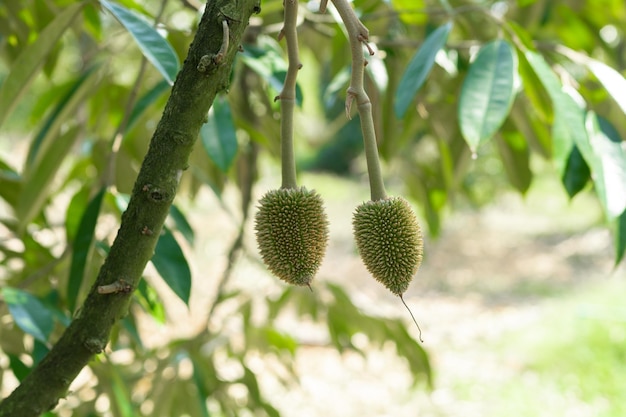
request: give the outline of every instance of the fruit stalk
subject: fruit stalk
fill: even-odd
[[[310,284],[323,259],[328,239],[328,224],[321,197],[312,190],[297,186],[293,139],[293,117],[296,101],[296,79],[298,71],[301,67],[297,42],[298,0],[284,0],[284,25],[279,35],[279,40],[284,37],[287,43],[288,69],[282,90],[275,100],[281,100],[281,150],[282,184],[281,188],[267,192],[260,200],[259,209],[255,217],[257,242],[263,261],[272,273],[287,283],[311,288]]]
[[[376,136],[373,119],[371,102],[364,88],[364,69],[367,64],[363,55],[363,43],[367,47],[369,54],[373,55],[373,51],[367,44],[369,32],[356,15],[350,4],[347,0],[332,0],[338,12],[346,27],[351,48],[352,62],[351,78],[346,99],[346,111],[349,118],[352,104],[356,100],[363,137],[372,201],[382,200],[387,198],[379,159]]]
[[[298,0],[285,0],[284,5],[284,25],[280,33],[279,40],[284,37],[287,45],[288,69],[282,90],[275,99],[281,101],[280,109],[281,113],[281,156],[282,178],[282,188],[297,188],[296,171],[293,138],[293,117],[296,100],[296,80],[298,71],[302,66],[299,60],[299,56],[297,32]]]

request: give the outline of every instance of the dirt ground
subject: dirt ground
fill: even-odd
[[[423,386],[413,387],[406,363],[394,356],[393,349],[373,350],[365,357],[350,352],[341,354],[330,348],[300,347],[295,365],[301,381],[298,386],[283,387],[271,377],[262,378],[264,390],[273,404],[286,416],[338,416],[466,416],[517,415],[497,398],[499,387],[508,386],[518,379],[531,378],[522,371],[526,358],[498,347],[509,337],[529,330],[542,321],[554,300],[583,286],[624,276],[624,267],[613,272],[613,247],[611,234],[602,224],[600,211],[592,197],[582,195],[570,203],[557,183],[536,186],[525,198],[511,192],[481,210],[461,209],[447,216],[442,235],[437,239],[426,238],[426,254],[423,266],[404,297],[423,329],[424,347],[428,352],[434,369],[434,390],[428,391]],[[325,196],[330,220],[331,241],[327,256],[316,280],[339,282],[347,288],[357,306],[369,312],[404,319],[412,335],[417,338],[417,332],[403,306],[367,273],[354,249],[350,220],[354,207],[367,198],[367,190],[341,180],[315,177],[314,186]],[[254,262],[243,260],[234,272],[232,280],[241,280],[256,291],[273,291],[278,283],[258,269]],[[596,416],[594,409],[574,399],[552,398],[524,398],[522,392],[520,401],[553,401],[554,407],[545,407],[546,413],[577,416]],[[223,230],[206,230],[206,236],[196,250],[204,254],[218,254],[223,250],[213,237],[225,235]],[[225,266],[223,256],[216,255],[203,266],[195,265],[206,274],[208,267],[218,271]],[[255,244],[250,230],[247,247],[254,258]]]

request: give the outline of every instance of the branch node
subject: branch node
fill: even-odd
[[[364,44],[367,49],[370,56],[372,56],[376,53],[375,52],[369,45],[367,41],[369,40],[368,34],[363,34],[361,33],[357,35],[357,39],[362,43]]]
[[[133,291],[133,287],[127,282],[123,279],[118,279],[118,280],[110,284],[98,286],[97,291],[100,294],[104,295],[106,294],[129,293]]]
[[[167,192],[151,184],[147,184],[142,187],[142,191],[149,194],[147,196],[149,200],[160,203],[167,200]]]
[[[244,51],[244,49],[242,45],[240,44],[237,49],[237,51],[243,53]]]
[[[83,345],[88,351],[94,354],[98,354],[104,351],[104,350],[106,346],[106,341],[98,338],[92,337],[94,338],[88,338],[84,340]]]
[[[216,54],[207,55],[203,55],[200,59],[196,67],[197,71],[201,73],[206,73],[211,65],[217,65],[221,64],[225,57],[229,46],[229,36],[230,38],[228,22],[227,18],[223,18],[221,22],[223,35],[222,42],[220,48]]]
[[[200,59],[198,64],[196,67],[197,71],[201,73],[205,73],[212,62],[213,61],[211,56],[207,55],[203,55]]]
[[[346,115],[349,120],[353,119],[352,118],[351,115],[351,107],[354,100],[358,98],[358,92],[354,91],[351,87],[347,91],[345,105]]]
[[[147,226],[144,226],[141,230],[141,234],[145,236],[151,236],[155,233]]]

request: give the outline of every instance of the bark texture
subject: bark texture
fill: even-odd
[[[66,395],[70,384],[86,364],[97,354],[103,351],[108,342],[112,327],[127,314],[132,292],[137,286],[147,262],[151,259],[162,227],[177,190],[180,178],[188,164],[188,159],[208,111],[217,93],[227,88],[232,65],[250,16],[259,8],[259,0],[209,0],[187,57],[178,75],[160,121],[155,131],[135,184],[127,210],[123,215],[119,231],[107,257],[80,311],[46,357],[0,405],[0,417],[34,417],[54,408],[60,399]],[[104,294],[99,293],[98,287],[112,285],[120,290]],[[228,24],[229,43],[223,43],[224,21]]]

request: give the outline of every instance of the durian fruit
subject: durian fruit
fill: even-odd
[[[267,192],[259,201],[259,208],[255,220],[256,237],[261,256],[268,269],[283,281],[294,285],[309,286],[323,259],[328,240],[328,221],[324,211],[322,198],[313,190],[310,191],[303,187],[295,188],[281,188]]]
[[[420,266],[423,254],[423,243],[422,234],[415,214],[407,201],[401,197],[391,197],[372,201],[368,201],[357,207],[353,217],[353,229],[357,247],[364,264],[375,279],[383,284],[393,293],[402,297]]]

